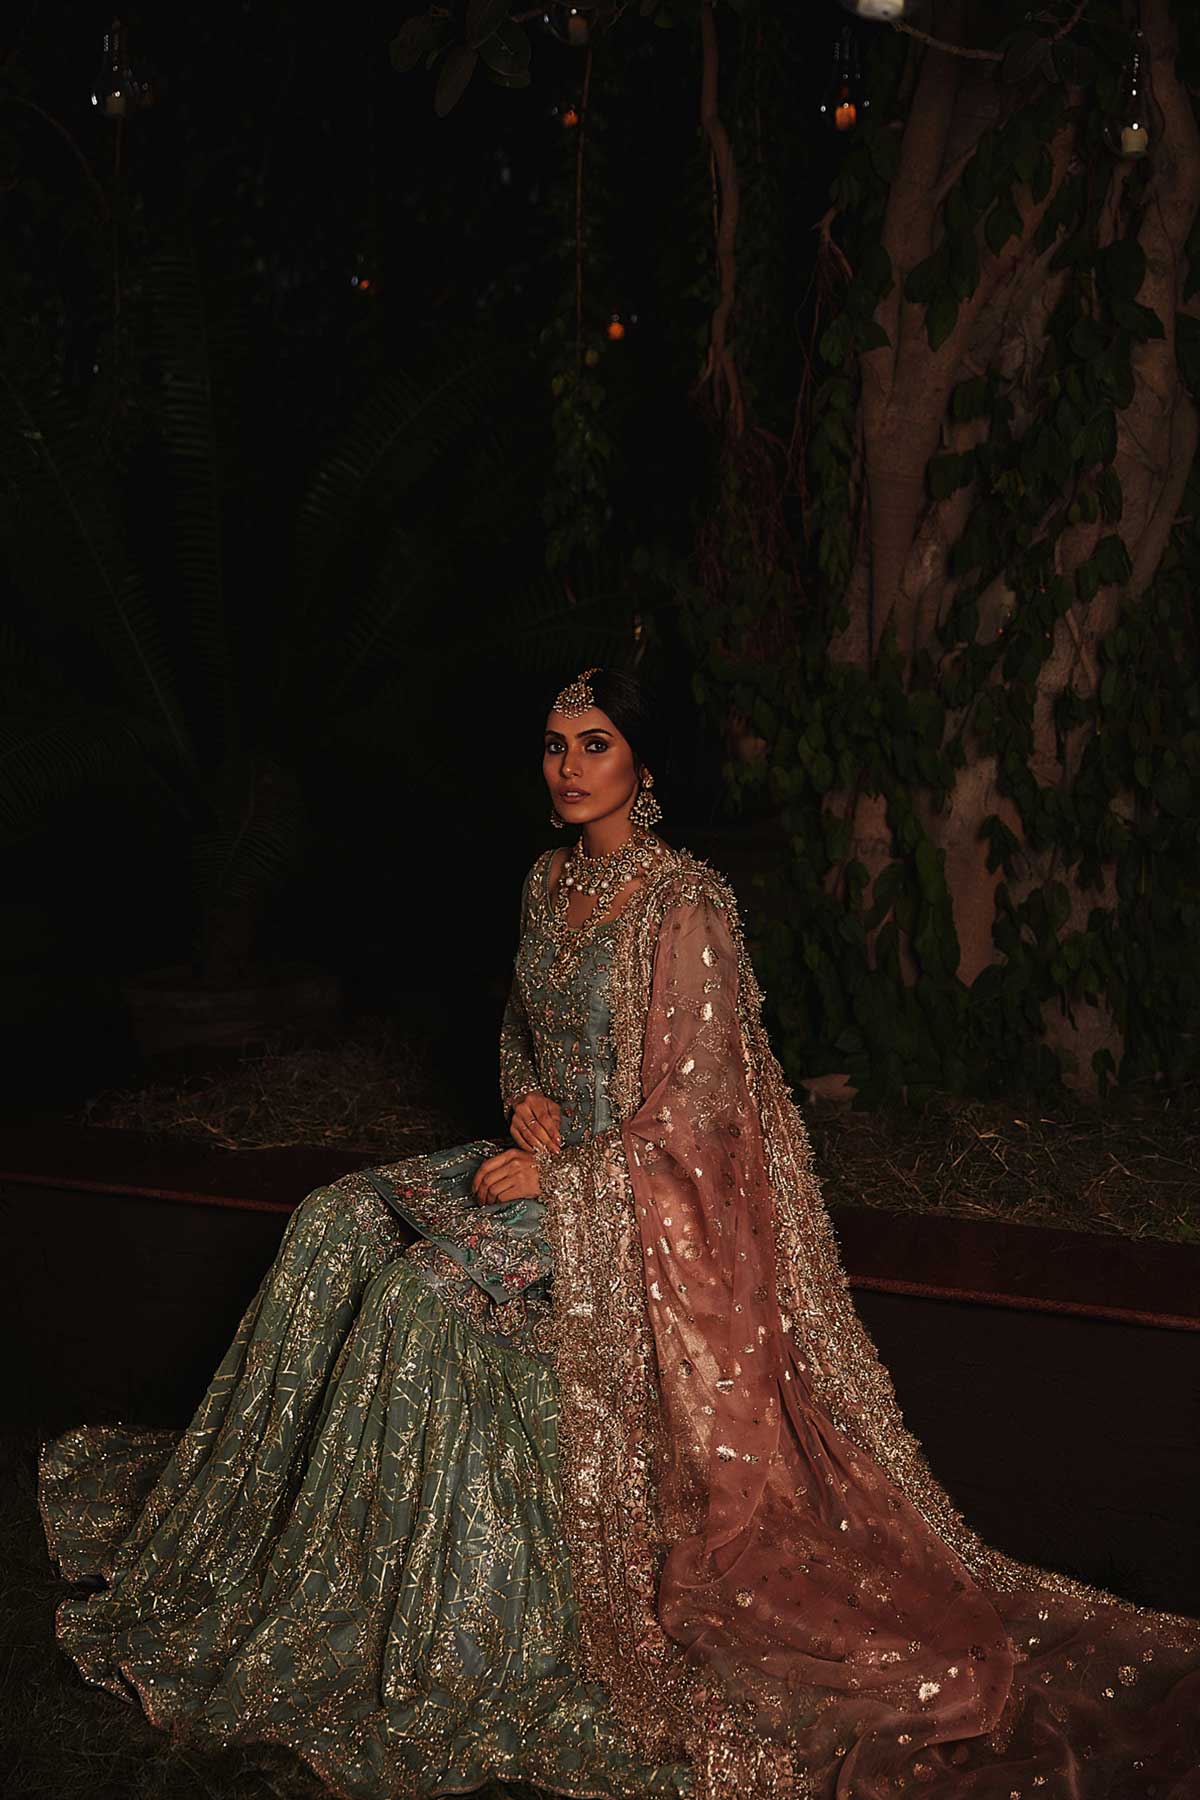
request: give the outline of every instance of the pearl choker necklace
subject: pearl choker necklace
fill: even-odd
[[[567,906],[572,891],[595,896],[595,905],[578,930],[586,930],[588,926],[603,919],[617,894],[633,876],[644,874],[663,853],[665,846],[644,827],[636,826],[632,837],[613,851],[590,856],[584,851],[582,834],[568,853],[555,893],[554,913],[558,922],[566,928]]]

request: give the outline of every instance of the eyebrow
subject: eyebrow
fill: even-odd
[[[609,736],[614,735],[605,728],[595,727],[575,733],[577,738],[600,734]],[[567,734],[547,728],[543,736],[562,736]]]

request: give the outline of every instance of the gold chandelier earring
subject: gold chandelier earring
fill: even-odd
[[[663,811],[657,799],[651,791],[653,787],[653,776],[647,771],[639,786],[639,790],[629,814],[630,823],[647,828],[651,827],[663,818]]]
[[[550,818],[553,826],[560,830],[565,828],[565,822],[558,814],[556,808],[552,807]]]

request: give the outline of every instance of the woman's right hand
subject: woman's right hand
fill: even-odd
[[[555,1152],[562,1148],[561,1121],[561,1109],[558,1103],[536,1090],[525,1094],[515,1105],[510,1121],[510,1132],[516,1143],[529,1152],[542,1148]]]

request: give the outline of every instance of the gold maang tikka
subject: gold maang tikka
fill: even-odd
[[[599,672],[600,666],[593,666],[580,674],[570,683],[564,687],[555,699],[553,709],[568,717],[578,717],[595,705],[594,695],[589,683],[589,677]]]
[[[589,678],[600,670],[600,666],[593,666],[582,672],[561,690],[554,702],[553,709],[566,717],[578,717],[595,706],[594,694],[589,684]],[[653,786],[653,776],[647,771],[629,815],[632,823],[645,829],[657,823],[663,816],[658,800],[650,791]],[[559,830],[565,825],[556,809],[552,808],[551,823]]]

